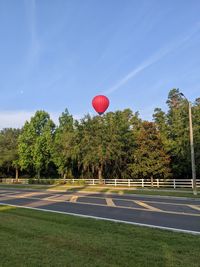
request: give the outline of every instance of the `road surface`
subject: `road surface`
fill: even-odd
[[[139,225],[145,225],[151,227],[160,228],[183,232],[189,232],[196,234],[200,234],[200,200],[194,199],[178,198],[154,196],[124,195],[97,193],[65,192],[59,192],[47,190],[4,188],[0,188],[0,205],[5,204],[17,206],[63,213],[96,218],[124,222]]]

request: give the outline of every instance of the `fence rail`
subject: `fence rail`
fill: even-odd
[[[193,180],[191,179],[105,179],[102,181],[104,185],[108,186],[138,188],[152,187],[157,188],[193,188]],[[38,182],[38,179],[31,179],[32,183],[37,184],[37,183],[44,184],[50,184],[63,183],[74,184],[74,185],[78,184],[95,185],[99,185],[99,180],[97,179],[65,179],[40,179]],[[16,183],[25,184],[29,184],[29,179],[17,179],[19,180],[14,179],[2,178],[4,179],[0,179],[0,182],[8,184]],[[200,188],[200,179],[197,179],[196,182],[198,188]]]

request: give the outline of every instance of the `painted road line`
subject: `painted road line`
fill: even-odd
[[[108,206],[116,207],[114,206],[116,206],[112,199],[113,198],[106,198],[106,202]]]
[[[163,211],[159,209],[149,205],[145,203],[140,201],[134,200],[135,203],[150,210],[153,211]]]
[[[10,193],[5,192],[5,193],[0,194],[0,196],[5,196],[12,195],[16,195],[16,193],[12,193],[8,192]]]
[[[43,195],[46,193],[40,192],[28,192],[30,193],[20,194],[15,195],[16,198],[26,198],[31,197],[37,195]],[[13,195],[14,197],[14,194]]]
[[[31,207],[34,207],[35,208],[47,205],[50,205],[56,203],[54,201],[46,200],[37,200],[39,201],[34,201],[28,204],[30,208]]]
[[[145,203],[155,204],[164,205],[180,206],[187,206],[191,204],[183,203],[169,202],[163,202],[157,201],[143,200]]]
[[[191,204],[184,203],[164,202],[148,200],[142,200],[142,202],[156,204],[164,205],[187,206]],[[127,199],[120,196],[118,197],[115,196],[114,200],[121,200],[129,201],[131,202],[135,200],[133,199]],[[79,193],[79,197],[88,197],[88,194],[97,194],[99,193],[93,192],[89,192],[86,194],[82,192],[81,193],[80,195]],[[23,193],[19,191],[14,191],[14,189],[12,193],[11,193],[10,189],[6,195],[9,194],[14,195],[12,194]],[[107,196],[101,197],[103,196],[89,196],[91,198],[105,199],[106,197]],[[44,194],[47,192],[43,191],[45,192],[33,192],[36,194]],[[71,192],[71,194],[67,194],[68,197],[69,195],[69,199],[72,194]],[[154,196],[148,196],[148,198],[150,197],[154,197]],[[5,194],[0,194],[0,196],[6,194],[4,193]],[[56,191],[54,190],[50,190],[54,192]],[[60,196],[62,196],[62,193],[60,193]],[[1,193],[3,191],[1,190],[0,190]],[[109,194],[111,193],[107,193],[105,194]],[[3,190],[4,192],[6,191],[4,190]],[[196,199],[193,200],[196,201]],[[138,195],[133,195],[136,196]],[[65,192],[64,190],[63,192]],[[57,193],[59,192],[55,192]],[[58,194],[54,194],[56,195]],[[52,197],[53,199],[53,196]]]
[[[168,205],[177,206],[175,205],[180,206],[186,206],[190,204],[185,203],[163,202],[158,201],[146,200],[140,200],[143,202],[153,204]],[[92,198],[101,199],[106,199],[106,196],[102,197],[103,196],[96,196],[98,195],[93,196],[86,194],[78,194],[80,198],[88,197],[92,199]],[[127,201],[131,202],[135,200],[133,199],[127,199],[120,196],[119,197],[111,198],[114,200]],[[68,196],[70,196],[69,194]],[[90,193],[91,195],[91,192]]]
[[[8,201],[14,199],[12,197],[6,196],[2,196],[4,197],[0,196],[0,200],[3,201]]]
[[[6,190],[0,190],[0,194],[3,193],[9,193],[7,194],[12,193],[13,193],[13,192]]]
[[[76,203],[79,197],[80,196],[72,196],[69,201],[73,203]]]
[[[45,198],[45,200],[52,199],[56,198],[60,196],[60,194],[55,194],[51,196]]]
[[[191,216],[200,217],[200,214],[190,213],[181,212],[171,211],[166,211],[160,210],[157,208],[152,207],[148,205],[148,207],[154,208],[153,210],[148,208],[143,208],[128,207],[120,206],[114,206],[113,208],[129,209],[134,210],[141,210],[147,212],[156,212],[169,214],[182,215],[187,216]],[[81,202],[76,201],[78,202],[73,201],[73,202],[78,204],[84,205],[101,206],[108,207],[107,205],[103,204],[92,203],[86,202],[83,203]],[[40,200],[44,200],[44,198],[34,197],[24,197],[25,199]],[[48,201],[59,202],[63,202],[63,200],[52,199],[50,200],[46,200]],[[10,198],[7,200],[15,199],[17,200],[17,197],[15,196],[7,196]],[[0,202],[1,200],[6,201],[6,200],[3,200],[1,196],[0,197]],[[78,198],[81,196],[75,196]],[[4,203],[7,204],[9,205],[9,203]]]
[[[72,195],[67,195],[57,194],[54,196],[46,197],[45,200],[51,200],[59,202],[67,201],[71,201],[69,200],[71,199],[73,195],[71,194]]]
[[[195,205],[186,205],[189,207],[196,210],[200,211],[200,207]]]
[[[69,212],[64,212],[60,211],[50,210],[42,208],[37,208],[24,206],[9,204],[1,203],[0,201],[0,205],[6,206],[5,205],[13,207],[22,208],[33,210],[36,210],[46,212],[57,213],[59,214],[70,215],[85,218],[89,218],[98,220],[109,221],[117,223],[123,223],[137,226],[146,227],[164,230],[170,231],[183,233],[196,235],[200,235],[200,233],[199,231],[187,230],[177,228],[161,226],[150,224],[141,223],[126,221],[117,219],[113,219],[102,217],[81,214]]]

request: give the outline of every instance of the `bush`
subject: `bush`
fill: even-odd
[[[73,179],[68,180],[66,181],[62,180],[58,180],[49,178],[50,179],[44,179],[30,178],[28,181],[29,184],[35,184],[48,185],[52,185],[57,184],[62,185],[66,184],[70,185],[74,185],[81,186],[86,185],[86,183],[84,179],[77,180],[74,182],[73,183]]]
[[[69,185],[81,186],[86,185],[86,183],[84,179],[78,179],[80,180],[76,180],[74,183],[73,180],[71,180],[68,182],[67,183],[71,184]]]
[[[54,179],[32,179],[32,178],[28,180],[28,183],[31,184],[36,184],[47,185],[51,185],[56,184],[56,180]]]
[[[86,181],[82,179],[81,178],[78,182],[77,180],[77,184],[80,185],[86,185]]]

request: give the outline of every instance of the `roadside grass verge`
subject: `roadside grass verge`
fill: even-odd
[[[0,183],[0,188],[23,188],[27,189],[25,188],[36,189],[47,189],[51,187],[50,185],[37,185],[21,184],[6,184]]]
[[[168,266],[172,267],[183,266],[199,267],[200,257],[199,249],[200,245],[200,236],[196,236],[135,226],[111,222],[77,217],[73,216],[58,214],[5,206],[0,206],[0,265],[4,267],[11,266],[82,266],[102,266],[136,266],[152,266]]]
[[[195,198],[199,199],[200,197],[200,193],[196,196],[194,196],[192,190],[190,189],[170,189],[156,188],[152,189],[144,188],[146,189],[139,188],[129,189],[131,188],[126,188],[102,186],[82,185],[84,186],[62,185],[26,185],[16,184],[18,185],[12,184],[0,184],[0,188],[15,188],[34,189],[53,190],[58,191],[79,192],[91,192],[109,193],[113,193],[121,195],[126,194],[135,194],[159,196],[165,196],[184,197]]]

